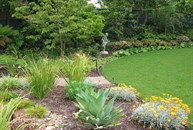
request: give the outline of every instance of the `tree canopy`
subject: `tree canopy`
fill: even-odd
[[[62,56],[64,52],[65,45],[74,44],[80,46],[84,46],[90,44],[95,38],[103,35],[102,30],[104,26],[103,21],[103,16],[98,15],[93,5],[92,4],[88,4],[86,0],[39,0],[36,4],[34,1],[27,4],[19,7],[15,9],[15,13],[12,15],[16,18],[25,20],[27,26],[23,28],[23,32],[27,33],[28,35],[26,38],[31,41],[38,42],[43,42],[47,49],[52,49],[57,47],[60,42],[61,54]]]

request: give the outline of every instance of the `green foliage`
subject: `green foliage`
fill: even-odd
[[[157,39],[158,39],[169,42],[172,40],[175,40],[176,39],[176,35],[174,34],[166,34],[168,35],[163,34],[159,34],[158,36],[157,34]]]
[[[20,109],[26,108],[29,108],[36,105],[35,104],[35,103],[27,98],[23,98],[22,100],[21,98],[21,102],[17,107],[18,111]]]
[[[115,52],[114,51],[113,56],[117,57],[128,56],[131,54],[127,51],[123,50],[119,50]]]
[[[5,55],[0,55],[0,64],[1,64],[5,65],[5,69],[7,70],[10,76],[14,77],[17,73],[18,66],[21,66],[19,67],[23,66],[23,61],[20,59],[18,59],[10,55],[7,55],[3,54]]]
[[[54,86],[56,74],[58,73],[58,68],[53,61],[50,61],[46,59],[41,59],[37,61],[33,60],[35,59],[30,59],[32,60],[27,63],[27,67],[29,70],[30,71],[26,70],[26,71],[29,77],[28,76],[28,80],[30,84],[31,90],[33,94],[36,98],[42,98],[48,95],[48,94],[53,87]]]
[[[44,44],[47,49],[59,48],[59,42],[62,56],[66,45],[73,45],[84,46],[89,44],[97,37],[102,37],[102,30],[104,26],[103,21],[103,17],[97,14],[96,10],[95,10],[93,5],[87,4],[87,0],[79,0],[81,1],[73,0],[38,0],[37,4],[36,2],[31,2],[15,9],[15,13],[12,15],[16,18],[22,19],[26,21],[27,25],[23,28],[23,32],[27,34],[26,39],[36,43],[36,42],[40,42]]]
[[[81,82],[74,81],[70,83],[65,86],[66,90],[66,96],[71,99],[75,99],[76,95],[82,91],[88,90],[92,90],[90,89],[94,87],[90,84],[86,84],[82,82]]]
[[[120,124],[121,123],[116,121],[124,115],[121,114],[121,110],[117,108],[113,110],[113,106],[115,98],[111,99],[107,104],[107,98],[109,94],[110,90],[106,91],[105,91],[102,89],[101,88],[98,92],[94,92],[94,90],[90,91],[91,90],[86,90],[84,93],[83,91],[79,94],[77,94],[77,98],[76,99],[78,103],[76,104],[77,106],[80,110],[78,113],[77,117],[82,121],[83,121],[85,125],[89,128],[94,129],[103,129],[108,127],[115,126]]]
[[[186,43],[190,41],[189,37],[185,36],[178,36],[176,37],[176,41],[178,41],[180,43]]]
[[[40,105],[34,105],[36,106],[26,109],[26,114],[33,117],[38,118],[43,118],[45,115],[47,111],[47,108]]]
[[[16,89],[20,88],[20,82],[15,78],[8,76],[4,77],[0,80],[0,89],[3,90],[7,90]]]
[[[129,30],[129,22],[134,22],[128,19],[133,17],[132,11],[133,3],[126,0],[103,0],[103,1],[104,7],[103,5],[104,10],[101,12],[103,15],[105,19],[105,25],[104,32],[108,32],[109,34],[110,39],[115,40],[122,40],[126,37],[128,36]]]
[[[122,49],[127,49],[131,47],[132,47],[132,42],[126,41],[120,41],[116,42],[111,42],[107,44],[107,49],[111,51],[114,51]]]
[[[0,101],[8,102],[9,101],[12,99],[16,98],[19,96],[17,94],[9,91],[0,91]]]
[[[191,40],[193,41],[193,29],[191,29],[187,31],[187,35],[190,39]]]
[[[11,99],[8,103],[4,105],[5,104],[1,104],[0,115],[0,125],[1,123],[0,128],[2,130],[7,130],[11,123],[11,119],[13,114],[17,108],[17,107],[20,103],[21,98],[14,98],[16,99]]]
[[[91,67],[90,63],[90,59],[87,55],[83,54],[74,54],[73,59],[71,60],[67,59],[65,63],[64,64],[63,68],[65,75],[68,79],[68,82],[71,83],[73,81],[83,82],[88,72],[90,71]]]
[[[12,27],[6,26],[2,26],[0,23],[0,47],[7,47],[7,49],[10,49],[17,48],[17,49],[23,45],[22,35],[16,30],[12,29]]]

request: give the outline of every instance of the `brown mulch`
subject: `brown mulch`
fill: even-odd
[[[52,113],[60,114],[65,116],[65,120],[64,118],[63,123],[65,125],[64,130],[86,130],[86,129],[79,120],[75,119],[73,113],[74,113],[78,112],[78,108],[75,105],[75,101],[74,101],[67,99],[67,98],[65,94],[65,90],[63,86],[55,86],[48,96],[44,98],[41,100],[36,99],[32,96],[29,96],[29,98],[37,103],[40,103],[48,108],[51,112]],[[110,130],[146,130],[140,125],[139,125],[131,120],[132,107],[134,104],[135,103],[119,101],[115,101],[115,106],[120,106],[123,110],[124,117],[123,117],[120,119],[121,125],[109,128],[107,129]],[[89,73],[89,77],[93,77],[102,76],[101,71],[101,69],[97,70],[93,70]],[[6,68],[2,67],[0,68],[0,72],[2,72],[5,74],[7,74]],[[27,93],[25,90],[24,94]]]
[[[52,113],[61,114],[65,116],[66,118],[64,121],[64,125],[65,125],[64,129],[67,130],[86,130],[85,127],[82,126],[80,121],[74,118],[73,112],[74,113],[78,112],[78,110],[74,103],[75,103],[74,101],[67,99],[65,95],[65,91],[63,87],[61,86],[56,86],[49,95],[45,98],[41,100],[38,100],[32,97],[31,96],[31,100],[36,101],[34,102],[40,103],[47,107]],[[120,106],[123,110],[124,117],[120,119],[120,122],[123,123],[119,126],[112,127],[107,130],[143,130],[145,129],[141,126],[133,122],[130,117],[131,117],[132,107],[134,103],[117,101],[115,102],[115,106]]]

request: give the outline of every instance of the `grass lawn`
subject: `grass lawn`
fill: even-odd
[[[141,93],[141,98],[148,97],[155,95],[161,96],[164,93],[168,93],[183,99],[185,103],[189,105],[192,111],[193,111],[193,48],[187,48],[183,49],[168,50],[160,51],[154,51],[146,53],[136,54],[138,55],[127,56],[111,62],[107,63],[103,69],[103,73],[109,81],[114,81],[117,83],[126,83],[127,85],[131,85],[137,89]],[[193,112],[190,113],[190,121],[193,122]]]

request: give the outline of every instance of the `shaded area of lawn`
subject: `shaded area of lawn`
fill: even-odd
[[[168,93],[178,97],[184,100],[184,102],[190,106],[192,111],[193,111],[193,48],[188,48],[184,49],[180,49],[160,51],[156,51],[145,53],[124,57],[109,63],[104,66],[103,73],[106,77],[106,78],[117,83],[126,83],[127,85],[131,85],[137,89],[140,93],[142,98],[149,97],[153,95],[157,95],[161,96],[164,93]],[[190,121],[193,122],[193,112],[190,113]]]

